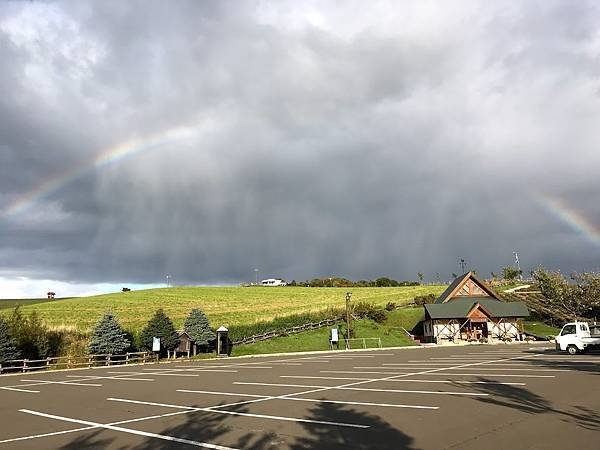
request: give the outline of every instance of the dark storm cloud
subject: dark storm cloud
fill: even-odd
[[[363,17],[355,13],[362,5],[197,2],[170,4],[163,2],[48,3],[10,4],[0,7],[0,111],[0,206],[4,211],[38,185],[74,167],[88,167],[59,188],[44,193],[26,209],[0,219],[0,274],[88,282],[161,282],[167,272],[180,282],[231,282],[251,280],[255,266],[261,274],[300,279],[323,276],[414,278],[418,270],[447,279],[462,256],[483,275],[510,263],[515,249],[528,269],[540,264],[571,271],[600,265],[597,237],[573,228],[539,203],[543,195],[560,198],[597,230],[600,219],[597,140],[600,111],[598,9],[594,3],[551,2],[518,4],[458,3],[447,9],[444,4],[396,3],[375,5]],[[94,169],[94,157],[134,138],[141,151]]]

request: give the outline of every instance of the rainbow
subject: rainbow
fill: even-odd
[[[199,128],[188,126],[179,126],[160,133],[143,138],[133,138],[102,151],[89,160],[84,161],[70,168],[47,179],[29,191],[19,196],[11,203],[0,211],[0,219],[5,219],[23,213],[38,201],[51,194],[89,172],[98,170],[104,167],[143,152],[155,149],[172,142],[188,139],[197,134]]]
[[[600,227],[592,222],[568,205],[561,199],[540,193],[536,198],[542,206],[549,212],[571,228],[574,231],[596,246],[600,246]]]

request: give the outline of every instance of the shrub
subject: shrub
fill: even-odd
[[[124,353],[126,349],[130,347],[131,341],[127,338],[126,333],[121,327],[112,313],[105,313],[93,330],[91,339],[89,345],[89,352],[92,354],[120,354]]]
[[[385,307],[385,310],[388,311],[393,311],[397,307],[396,303],[392,302],[388,302]]]
[[[384,323],[387,317],[384,310],[380,309],[374,309],[368,313],[367,317],[372,320],[378,323]]]
[[[153,337],[157,337],[161,339],[161,352],[174,350],[180,342],[171,319],[165,314],[162,308],[157,310],[146,326],[142,331],[140,335],[140,342],[142,347],[147,350],[152,350]]]
[[[19,358],[20,354],[19,350],[17,348],[17,341],[13,338],[10,327],[8,322],[1,317],[0,318],[0,363],[5,361]]]
[[[374,321],[380,323],[384,322],[386,318],[385,312],[373,304],[364,302],[360,302],[355,305],[353,311],[353,315],[360,318],[369,318]]]
[[[12,313],[9,319],[10,326],[13,337],[17,343],[17,347],[20,351],[23,358],[32,359],[39,359],[51,356],[51,350],[49,338],[49,333],[45,325],[34,310],[28,317],[22,314],[18,306]]]
[[[207,348],[209,341],[216,337],[210,327],[208,319],[204,313],[199,309],[192,309],[189,315],[185,320],[184,325],[184,329],[194,341],[196,345]]]
[[[437,297],[433,294],[426,294],[428,295],[416,296],[414,299],[414,303],[417,305],[421,306],[425,304],[430,304],[435,302],[436,298]]]

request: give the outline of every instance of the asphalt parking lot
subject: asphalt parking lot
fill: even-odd
[[[596,449],[600,444],[600,388],[598,381],[600,354],[568,356],[542,345],[515,344],[511,345],[403,349],[197,361],[177,361],[159,364],[33,373],[0,377],[0,449],[173,449],[177,448],[250,449],[405,449],[524,449]]]

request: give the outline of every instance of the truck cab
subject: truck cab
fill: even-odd
[[[560,334],[556,338],[556,349],[558,350],[567,351],[569,354],[574,355],[578,353],[582,353],[592,348],[600,346],[600,336],[594,336],[591,334],[589,325],[585,322],[575,322],[565,324],[561,330]]]

